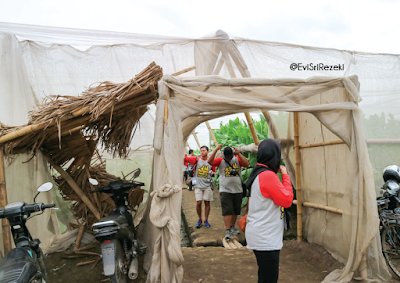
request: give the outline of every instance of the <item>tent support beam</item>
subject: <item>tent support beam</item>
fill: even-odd
[[[245,112],[244,114],[245,114],[248,125],[251,132],[252,137],[255,145],[259,146],[260,143],[254,126],[252,119],[249,112]]]
[[[187,68],[172,74],[172,76],[178,76],[185,73],[195,69],[197,68],[194,66]]]
[[[218,143],[214,134],[208,121],[205,122],[210,134],[210,138],[211,137],[213,141],[215,146],[219,145],[218,144]],[[211,144],[210,142],[210,146],[211,148]]]
[[[200,150],[201,148],[201,146],[196,133],[193,129],[192,133],[193,137],[194,137],[199,148]]]
[[[319,143],[303,145],[299,145],[300,150],[301,149],[315,147],[323,146],[334,145],[341,144],[345,144],[345,142],[341,140],[337,140],[335,141],[323,142]]]
[[[308,207],[315,208],[331,212],[336,213],[342,215],[343,213],[343,211],[344,210],[333,207],[330,206],[317,204],[309,202],[304,202],[301,204],[305,207]],[[297,200],[293,200],[293,204],[297,205],[298,204]]]
[[[0,208],[4,208],[8,203],[6,185],[5,175],[5,171],[4,158],[3,151],[4,147],[0,148]],[[9,251],[10,251],[12,247],[11,238],[11,233],[10,226],[7,219],[3,218],[2,221],[3,247],[4,245],[4,255]]]
[[[60,174],[67,182],[75,192],[88,207],[92,212],[97,219],[100,220],[101,216],[99,212],[93,204],[89,199],[83,192],[81,189],[67,172],[60,166],[56,164],[52,161],[50,157],[44,155],[46,159],[51,165],[53,168],[57,170]]]
[[[249,73],[246,65],[243,58],[237,49],[235,45],[231,43],[231,46],[229,47],[226,45],[220,46],[221,58],[218,63],[216,71],[218,71],[217,76],[221,69],[222,65],[220,62],[224,61],[231,77],[232,78],[236,78],[232,63],[230,59],[229,54],[231,56],[238,69],[243,77],[250,77],[250,73]],[[244,112],[250,130],[251,132],[254,144],[258,146],[260,144],[254,125],[249,112]]]
[[[297,204],[297,240],[298,242],[302,242],[302,206],[301,181],[300,160],[299,137],[299,114],[298,112],[294,112],[294,134],[295,156],[295,166],[296,164],[295,173],[296,193],[298,206]]]
[[[167,97],[164,108],[164,113],[163,128],[163,132],[165,128],[165,124],[168,119],[168,103],[170,96],[170,90],[168,87],[168,92]]]

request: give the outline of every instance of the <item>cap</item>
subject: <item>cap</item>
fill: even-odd
[[[225,159],[229,159],[233,158],[233,151],[231,147],[225,147],[223,151]]]

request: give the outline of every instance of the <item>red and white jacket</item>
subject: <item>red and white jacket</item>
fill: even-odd
[[[249,203],[249,207],[245,235],[246,233],[247,248],[252,250],[265,251],[279,250],[283,247],[284,216],[283,209],[291,206],[293,199],[293,192],[289,175],[287,174],[282,175],[282,184],[277,174],[269,170],[259,174],[254,181],[251,187],[251,197]]]

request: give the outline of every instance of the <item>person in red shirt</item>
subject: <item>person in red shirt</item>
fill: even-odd
[[[194,166],[194,174],[192,180],[195,191],[196,205],[196,209],[199,219],[196,225],[197,229],[201,227],[203,223],[202,216],[202,203],[204,200],[205,212],[205,217],[204,224],[207,229],[212,225],[208,222],[208,218],[210,211],[210,203],[213,199],[212,184],[211,184],[213,175],[214,177],[215,167],[210,165],[207,161],[208,153],[208,146],[201,146],[200,152],[201,158],[195,157],[196,156],[190,157],[185,156],[184,162],[187,162],[193,166]]]
[[[257,260],[258,268],[258,283],[273,283],[278,281],[279,273],[279,257],[280,251],[283,245],[283,234],[286,220],[284,209],[291,206],[293,199],[293,191],[289,176],[284,166],[280,165],[281,157],[281,151],[279,143],[272,139],[265,139],[260,144],[258,148],[257,159],[257,164],[250,175],[246,184],[250,192],[248,211],[246,223],[246,236],[247,248],[253,250]],[[276,173],[282,173],[282,182],[281,182]]]
[[[230,239],[232,235],[236,235],[240,233],[238,229],[235,228],[235,224],[237,219],[237,215],[239,215],[241,210],[242,196],[243,193],[241,177],[241,167],[249,167],[249,161],[240,153],[238,148],[234,148],[235,156],[233,154],[233,149],[230,147],[225,147],[223,151],[224,158],[215,158],[216,151],[223,148],[221,144],[216,147],[216,149],[209,156],[208,163],[219,168],[219,189],[222,213],[224,220],[226,230],[225,237],[226,239]]]
[[[191,164],[187,162],[184,162],[184,163],[187,167],[187,177],[188,177],[192,178],[194,175],[194,166]],[[189,149],[189,153],[188,151],[189,157],[195,157],[193,149]],[[188,186],[188,190],[190,191],[194,190],[192,188],[192,184],[191,182]]]

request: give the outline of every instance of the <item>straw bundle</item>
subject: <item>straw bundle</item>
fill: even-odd
[[[129,153],[129,146],[140,119],[147,110],[147,106],[157,100],[157,83],[162,77],[162,69],[153,62],[146,68],[132,79],[124,83],[118,83],[104,82],[85,91],[79,96],[51,96],[46,98],[44,103],[29,113],[30,119],[28,124],[20,127],[11,127],[0,123],[0,146],[3,145],[4,154],[10,158],[12,154],[27,152],[33,157],[39,149],[54,166],[69,166],[61,169],[67,173],[66,177],[71,177],[82,193],[80,197],[61,175],[53,177],[59,186],[63,199],[74,202],[71,208],[75,219],[89,227],[97,220],[93,213],[82,200],[88,199],[101,216],[106,216],[116,207],[109,195],[101,194],[89,194],[93,188],[88,181],[89,177],[96,178],[101,186],[106,185],[111,181],[121,179],[106,172],[104,163],[97,157],[93,158],[99,144],[115,156],[126,157]],[[132,211],[142,202],[144,190],[137,188],[129,193],[129,199]]]
[[[30,119],[29,124],[18,127],[7,127],[0,124],[0,144],[4,144],[4,153],[8,155],[29,151],[33,156],[39,149],[46,148],[48,143],[58,140],[58,150],[70,151],[70,147],[62,142],[62,138],[74,131],[81,130],[87,135],[93,135],[107,151],[111,152],[115,156],[126,157],[129,152],[129,144],[140,119],[147,110],[147,106],[157,98],[157,84],[162,76],[162,69],[153,62],[134,78],[124,83],[118,83],[104,82],[83,92],[81,96],[50,96],[45,99],[44,103],[29,113]],[[52,156],[53,151],[45,150]]]

